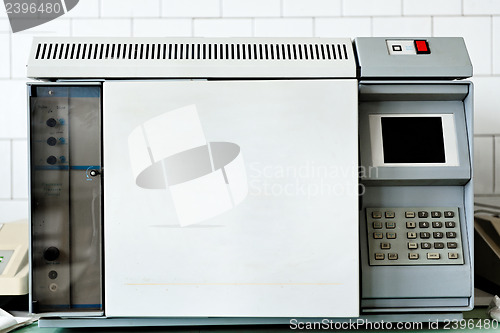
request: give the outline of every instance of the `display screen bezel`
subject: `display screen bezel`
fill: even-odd
[[[459,166],[459,161],[457,141],[454,113],[446,114],[404,114],[398,113],[396,114],[370,114],[369,119],[371,143],[372,157],[372,166],[397,167],[412,167]],[[386,118],[389,117],[437,117],[441,118],[445,156],[445,163],[386,163],[384,160],[384,155],[382,129],[382,118]]]

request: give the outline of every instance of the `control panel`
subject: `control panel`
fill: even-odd
[[[32,312],[88,310],[100,310],[102,307],[100,287],[101,279],[100,243],[101,227],[101,146],[100,142],[101,122],[101,88],[97,85],[84,85],[80,86],[60,84],[30,86],[30,132],[31,188],[32,280]],[[88,288],[90,281],[93,287]]]
[[[366,208],[367,232],[369,248],[369,265],[423,265],[464,264],[458,207],[414,207],[412,208]]]

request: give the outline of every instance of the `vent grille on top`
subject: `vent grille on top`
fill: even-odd
[[[36,50],[35,59],[55,60],[64,59],[98,60],[113,59],[133,60],[137,59],[148,60],[172,59],[177,60],[285,60],[348,60],[347,44],[294,44],[265,44],[256,43],[248,44],[199,43],[75,43],[39,43]]]

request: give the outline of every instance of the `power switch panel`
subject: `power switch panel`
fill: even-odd
[[[368,244],[370,265],[374,266],[395,265],[441,265],[464,264],[458,207],[425,207],[395,208],[366,208],[366,219],[368,235]]]

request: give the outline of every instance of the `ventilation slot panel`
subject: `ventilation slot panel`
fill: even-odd
[[[106,60],[111,59],[134,60],[312,60],[348,60],[348,53],[346,44],[299,44],[295,43],[289,44],[275,44],[267,43],[263,44],[237,43],[170,43],[166,44],[158,43],[143,43],[137,44],[123,43],[40,43],[36,46],[35,59],[46,60],[66,59],[85,60]]]

